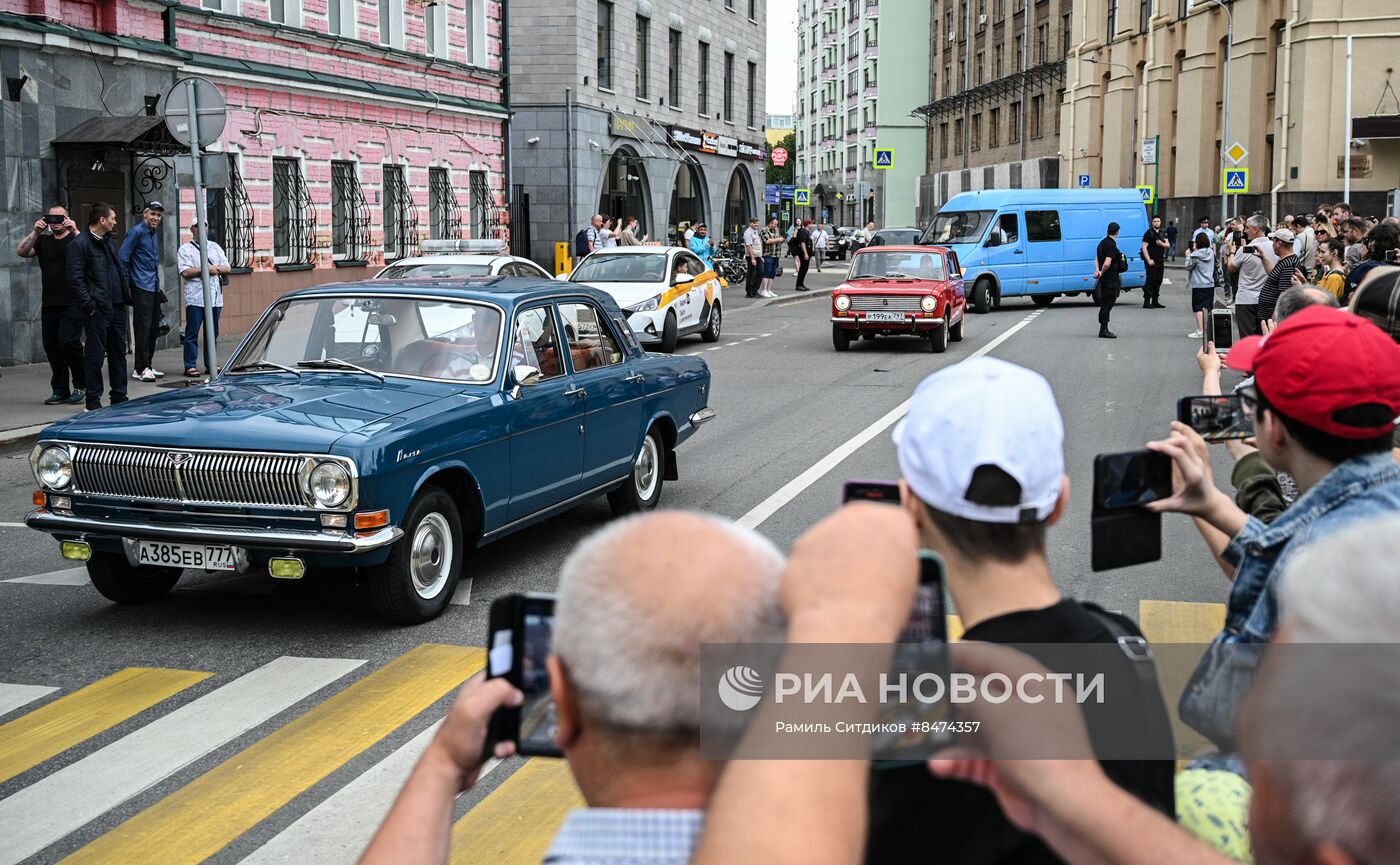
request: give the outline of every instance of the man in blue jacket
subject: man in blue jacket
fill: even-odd
[[[130,286],[115,249],[111,235],[117,224],[115,209],[109,204],[98,202],[91,207],[87,231],[82,232],[67,247],[67,258],[69,283],[86,318],[85,376],[86,382],[86,409],[100,409],[103,386],[102,369],[105,358],[110,380],[110,402],[114,405],[127,401],[126,366],[125,356],[127,307],[131,302]]]
[[[163,217],[163,205],[158,200],[150,200],[143,207],[143,220],[127,233],[118,256],[132,286],[135,363],[132,378],[146,381],[153,381],[164,374],[153,369],[153,358],[164,296],[161,290],[159,274],[161,259],[160,228]]]

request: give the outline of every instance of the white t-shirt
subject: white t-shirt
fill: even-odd
[[[205,305],[201,278],[197,275],[183,280],[185,306],[203,307]],[[199,247],[191,241],[180,246],[177,252],[177,266],[179,271],[200,267]],[[229,262],[222,248],[212,240],[207,240],[207,247],[210,267],[221,266],[228,266]],[[223,306],[222,286],[219,277],[211,272],[210,281],[211,298],[214,308]]]
[[[829,236],[826,231],[818,229],[812,233],[812,238],[814,249],[826,249],[828,244]]]
[[[750,227],[745,230],[743,240],[749,254],[755,257],[764,257],[764,246],[761,233],[758,228]]]
[[[1259,237],[1249,242],[1247,246],[1259,250],[1264,257],[1242,249],[1235,254],[1234,259],[1239,278],[1235,300],[1236,304],[1253,305],[1258,303],[1259,291],[1276,261],[1273,255],[1273,245],[1267,238]]]

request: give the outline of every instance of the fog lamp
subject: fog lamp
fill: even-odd
[[[80,541],[63,541],[60,545],[61,556],[65,559],[79,561],[87,561],[91,558],[92,552],[90,545],[88,543]]]
[[[269,559],[269,572],[271,577],[282,579],[299,579],[303,577],[305,572],[304,562],[297,558],[280,557]]]

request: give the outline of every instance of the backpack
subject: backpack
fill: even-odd
[[[1114,272],[1120,274],[1126,272],[1129,268],[1128,259],[1120,250],[1116,255],[1114,266]]]
[[[589,254],[589,229],[582,229],[576,235],[574,239],[574,257],[581,258]]]

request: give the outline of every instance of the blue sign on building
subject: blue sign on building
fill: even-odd
[[[1091,177],[1087,174],[1080,174],[1078,177],[1078,188],[1089,188],[1091,185]]]

